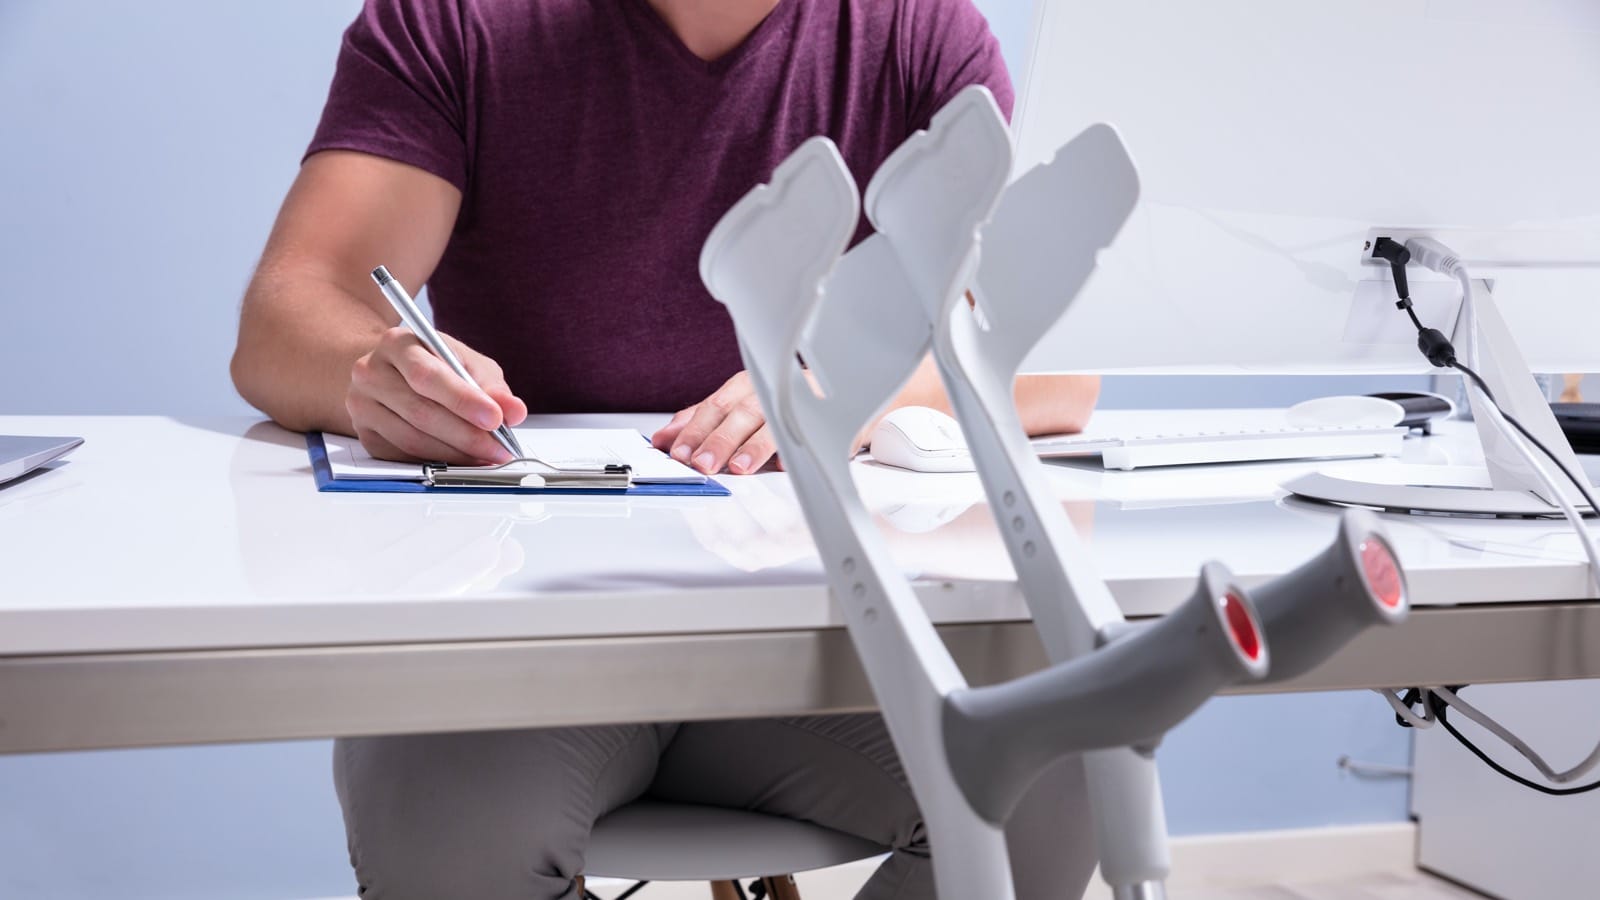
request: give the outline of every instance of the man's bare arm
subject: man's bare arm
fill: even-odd
[[[457,351],[484,391],[467,387],[397,324],[398,320],[367,274],[378,264],[387,265],[401,282],[415,288],[427,282],[445,249],[462,201],[457,188],[415,167],[359,153],[325,152],[308,159],[287,198],[244,301],[232,371],[235,384],[245,399],[285,426],[297,430],[325,430],[357,435],[373,453],[390,458],[432,458],[450,461],[497,461],[505,455],[486,432],[504,420],[519,422],[527,410],[509,391],[496,364],[458,344]]]
[[[1071,375],[1021,375],[1014,384],[1014,399],[1023,426],[1028,434],[1036,436],[1079,432],[1084,428],[1093,412],[1099,395],[1101,380],[1099,376]],[[935,408],[949,414],[954,413],[931,355],[926,359],[893,403],[894,408],[914,405]]]

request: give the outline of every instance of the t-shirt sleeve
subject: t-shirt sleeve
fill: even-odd
[[[909,126],[913,131],[927,128],[935,114],[962,90],[974,84],[985,85],[992,93],[1008,121],[1014,105],[1014,90],[998,41],[990,30],[987,21],[971,0],[904,0],[904,27],[900,30],[902,58],[908,75]]]
[[[344,35],[336,71],[320,123],[306,156],[329,150],[350,150],[392,159],[427,171],[466,191],[468,159],[465,92],[465,45],[458,4],[444,0],[367,0],[360,14]]]

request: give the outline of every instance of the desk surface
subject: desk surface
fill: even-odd
[[[594,705],[619,694],[574,694],[565,713],[553,693],[526,701],[513,716],[484,699],[482,715],[444,722],[409,707],[354,724],[339,717],[372,702],[351,693],[347,710],[281,729],[245,719],[252,707],[233,702],[210,715],[240,719],[237,728],[118,737],[8,740],[0,715],[0,748],[353,733],[389,730],[774,712],[863,705],[858,675],[826,675],[853,663],[789,483],[782,473],[727,479],[731,498],[540,498],[320,494],[315,491],[301,437],[255,420],[0,417],[0,433],[82,435],[87,443],[54,469],[0,489],[0,656],[15,691],[57,689],[59,665],[93,677],[77,686],[89,701],[111,681],[149,670],[173,706],[244,661],[285,671],[360,663],[350,685],[469,659],[478,666],[500,648],[546,664],[558,646],[574,653],[571,673],[618,661],[666,667],[674,679],[747,678],[738,697],[706,691],[659,711],[645,698],[607,713]],[[1077,463],[1052,465],[1050,478],[1128,615],[1160,615],[1187,595],[1204,560],[1220,559],[1247,584],[1285,572],[1324,547],[1334,533],[1335,512],[1285,497],[1277,484],[1315,464],[1268,464],[1115,472]],[[989,677],[1005,677],[1040,663],[1010,568],[973,475],[917,475],[862,461],[855,467],[861,491],[963,662],[985,661]],[[1591,596],[1581,550],[1565,524],[1390,516],[1389,526],[1419,608],[1480,604],[1484,615]],[[1583,604],[1568,604],[1524,626],[1519,664],[1492,673],[1497,678],[1564,677],[1600,670],[1583,655],[1537,667],[1526,660],[1600,623]],[[1441,437],[1407,442],[1409,460],[1471,464],[1477,451],[1470,429],[1454,428]],[[1137,430],[1140,424],[1215,413],[1104,412],[1092,429]],[[1343,673],[1305,686],[1347,686],[1364,681],[1363,662],[1352,657]],[[783,677],[811,678],[805,697],[784,695]],[[584,417],[581,424],[655,424],[650,420]],[[1392,636],[1371,651],[1373,658],[1395,658]],[[308,675],[293,690],[333,690]],[[1488,639],[1482,627],[1447,640]],[[479,668],[472,684],[507,675]],[[462,696],[439,694],[439,710]],[[726,650],[723,670],[709,660]]]
[[[0,418],[0,433],[81,434],[87,443],[55,470],[0,490],[0,655],[798,629],[838,627],[803,519],[783,473],[726,479],[732,498],[517,497],[317,494],[301,437],[259,421],[144,418]],[[1287,571],[1325,545],[1332,535],[1334,512],[1283,497],[1278,482],[1308,467],[1303,463],[1106,472],[1081,464],[1051,466],[1053,482],[1128,615],[1161,614],[1186,596],[1203,561],[1220,559],[1248,583]],[[1027,617],[974,475],[914,475],[863,460],[856,467],[858,483],[907,572],[919,577],[931,614],[938,623],[1020,620]],[[1587,596],[1582,551],[1563,523],[1463,521],[1389,516],[1389,524],[1418,605],[1569,599]],[[1475,440],[1459,434],[1408,443],[1411,456],[1465,462],[1474,458]],[[1094,427],[1125,427],[1165,413],[1107,412]]]

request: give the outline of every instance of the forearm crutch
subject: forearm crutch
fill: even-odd
[[[986,89],[968,89],[884,163],[867,191],[866,213],[896,253],[932,333],[935,358],[1048,654],[1055,662],[1124,650],[1118,643],[1139,630],[1128,628],[1048,485],[1012,403],[1011,386],[1029,352],[1063,314],[1093,270],[1097,253],[1110,245],[1138,201],[1137,171],[1113,129],[1095,125],[1061,149],[1053,160],[1005,187],[1013,159],[1003,118]],[[1237,641],[1261,644],[1260,628],[1273,649],[1273,678],[1287,678],[1314,667],[1366,626],[1396,622],[1407,613],[1403,576],[1374,516],[1352,512],[1341,525],[1338,540],[1314,561],[1256,592],[1262,620],[1254,623],[1231,598],[1226,571],[1209,567],[1191,601],[1221,606]],[[1152,751],[1161,734],[1152,732],[1086,756],[1104,875],[1119,898],[1160,897],[1169,866],[1164,821]],[[971,797],[990,818],[1008,811],[1017,798],[995,783],[1016,784],[1007,766],[1034,767],[1027,742],[999,727],[961,732],[986,736],[963,752],[992,760],[1024,757],[965,780]],[[1171,695],[1175,711],[1193,708],[1191,699],[1224,686],[1218,679],[1199,682],[1176,666],[1159,675],[1148,658],[1145,679],[1136,689]],[[1162,660],[1194,653],[1168,619],[1163,640],[1140,638]],[[1012,729],[1048,730],[1018,713],[1030,700],[1012,695],[1006,703],[967,701],[970,708],[1007,709]]]
[[[962,714],[979,730],[999,721],[984,711],[982,699],[995,689],[969,690],[904,578],[895,573],[881,537],[853,489],[847,459],[852,438],[906,380],[929,349],[929,329],[918,326],[908,287],[883,240],[871,240],[842,260],[837,259],[858,218],[853,182],[830,142],[810,141],[775,173],[772,184],[748,195],[713,232],[702,258],[702,274],[714,295],[728,305],[739,331],[742,354],[770,419],[833,588],[917,794],[935,846],[960,849],[935,858],[936,877],[947,896],[1011,897],[1001,816],[983,816],[961,785],[946,741],[963,733]],[[1041,709],[1082,722],[1082,727],[1052,730],[1039,757],[1049,759],[1126,739],[1126,732],[1158,734],[1188,711],[1156,691],[1128,691],[1129,679],[1146,670],[1132,653],[1099,655],[1059,665],[1013,686]],[[1244,647],[1229,631],[1224,610],[1208,599],[1169,619],[1175,629],[1188,620],[1210,638],[1196,673],[1221,683],[1264,674],[1265,647]],[[1095,710],[1128,693],[1120,722],[1100,737]],[[1166,629],[1154,628],[1127,646],[1160,641]],[[1233,590],[1239,613],[1254,621],[1243,593]],[[955,698],[971,698],[975,703],[964,711],[951,705]]]

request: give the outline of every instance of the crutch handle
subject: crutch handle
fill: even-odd
[[[1351,509],[1344,512],[1336,539],[1327,549],[1295,570],[1251,591],[1274,654],[1268,681],[1281,682],[1303,675],[1325,661],[1361,632],[1370,627],[1394,625],[1404,620],[1409,612],[1409,596],[1405,576],[1378,517],[1367,510]]]
[[[1226,685],[1264,678],[1269,668],[1267,642],[1251,601],[1224,566],[1212,562],[1203,568],[1196,591],[1177,610],[1155,623],[1129,630],[1092,653],[1003,684],[954,692],[945,701],[943,729],[948,759],[969,802],[986,821],[1003,823],[1027,788],[1045,768],[1066,754],[1113,747],[1151,745]]]

